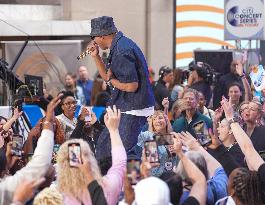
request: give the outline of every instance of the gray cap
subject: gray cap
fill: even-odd
[[[118,32],[118,31],[114,24],[113,19],[112,17],[104,16],[96,18],[95,18],[91,20],[91,31],[90,36],[96,37],[97,36],[104,36],[112,34]]]

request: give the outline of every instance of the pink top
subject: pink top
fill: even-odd
[[[110,169],[108,171],[107,175],[103,176],[103,189],[106,200],[109,205],[116,205],[118,201],[118,198],[123,186],[124,180],[124,176],[126,168],[126,163],[127,157],[126,152],[123,146],[119,146],[118,148],[117,146],[112,149],[112,165]],[[69,205],[80,205],[81,203],[80,201],[72,197],[65,195],[64,196],[64,204]],[[84,205],[92,205],[92,202],[89,196],[89,193],[87,189],[87,195],[83,196],[83,200],[82,200]]]

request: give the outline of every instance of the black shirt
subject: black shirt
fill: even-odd
[[[163,107],[162,102],[164,98],[168,98],[170,101],[170,93],[167,87],[166,88],[166,83],[161,79],[157,81],[156,81],[153,86],[154,93],[155,97],[156,105],[160,106],[159,107],[159,109],[163,109]],[[171,105],[170,106],[171,108]]]
[[[250,138],[253,144],[253,145],[257,152],[261,151],[265,151],[265,126],[259,126],[255,127],[252,134]]]
[[[226,148],[228,152],[232,155],[236,162],[242,167],[246,166],[245,165],[244,159],[245,157],[240,148],[238,144],[233,145],[231,148]]]

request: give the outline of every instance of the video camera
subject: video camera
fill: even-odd
[[[189,65],[189,71],[191,71],[196,70],[199,77],[203,78],[205,82],[211,85],[214,84],[216,84],[219,78],[222,74],[214,71],[209,64],[203,62],[199,62],[195,63],[193,60]]]

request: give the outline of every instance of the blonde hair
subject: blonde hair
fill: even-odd
[[[160,110],[156,110],[152,116],[150,116],[148,120],[149,124],[149,128],[148,130],[153,133],[157,132],[156,131],[153,125],[153,121],[157,116],[162,115],[163,115],[164,118],[166,122],[166,133],[168,133],[172,132],[172,127],[167,115],[166,116],[164,112]]]
[[[61,194],[60,194],[56,188],[46,188],[40,192],[34,199],[33,205],[63,205],[63,198]]]
[[[73,143],[79,143],[81,148],[82,158],[83,161],[85,157],[89,163],[91,173],[95,180],[97,180],[100,185],[102,185],[102,177],[96,160],[93,153],[90,148],[87,142],[81,139],[73,139],[69,140],[62,144],[58,152],[57,158],[58,168],[58,174],[57,178],[58,184],[58,191],[65,193],[78,199],[82,199],[85,196],[89,196],[87,189],[88,181],[84,174],[83,174],[79,168],[74,168],[69,166],[68,149],[68,144]]]

